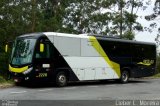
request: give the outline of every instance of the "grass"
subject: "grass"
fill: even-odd
[[[160,73],[157,74],[151,77],[156,78],[160,78]]]
[[[5,80],[1,75],[0,78],[0,90],[2,88],[6,88],[14,86],[14,82],[11,80]]]
[[[143,78],[146,78],[149,79],[147,78],[151,79],[160,78],[160,73],[158,73],[152,76],[146,77]]]

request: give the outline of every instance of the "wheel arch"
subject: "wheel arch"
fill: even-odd
[[[65,73],[68,80],[69,80],[70,74],[70,70],[67,68],[59,68],[57,69],[56,70],[56,75],[60,72],[64,72]]]
[[[66,73],[67,77],[67,79],[69,82],[72,81],[79,81],[79,80],[76,74],[72,69],[68,68],[57,68],[54,75],[56,76],[58,73],[58,72],[62,71]]]

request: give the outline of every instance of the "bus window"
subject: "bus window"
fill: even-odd
[[[137,58],[142,58],[143,56],[143,52],[141,52],[145,49],[140,45],[132,45],[132,49],[134,50],[133,54],[134,56],[132,57]]]
[[[144,48],[143,52],[143,56],[146,58],[155,58],[155,55],[154,55],[156,51],[154,46],[149,46],[145,45]]]
[[[36,50],[36,54],[35,57],[38,58],[50,58],[50,48],[49,43],[44,43],[44,50],[45,51],[41,52],[38,50]]]
[[[111,54],[115,57],[122,58],[126,58],[131,57],[130,48],[130,44],[125,43],[121,43],[117,42],[113,44],[112,45],[111,49],[112,47],[111,52]]]

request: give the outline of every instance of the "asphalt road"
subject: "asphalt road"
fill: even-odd
[[[0,89],[0,100],[91,100],[111,100],[111,104],[113,104],[113,100],[160,100],[160,79],[132,79],[129,83],[125,84],[120,84],[114,81],[110,81],[98,82],[100,81],[92,82],[70,83],[68,86],[62,88],[58,88],[54,86],[51,84],[37,84],[30,86],[17,86],[10,88],[4,89]],[[96,104],[93,101],[92,104]],[[66,105],[66,102],[63,103]],[[107,102],[110,103],[109,101]]]

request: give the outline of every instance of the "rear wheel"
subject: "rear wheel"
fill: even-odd
[[[66,86],[68,81],[67,78],[66,73],[64,72],[59,72],[56,76],[56,84],[58,87],[62,87]]]
[[[129,72],[125,70],[123,71],[122,71],[120,80],[122,84],[123,83],[127,83],[129,79]]]

